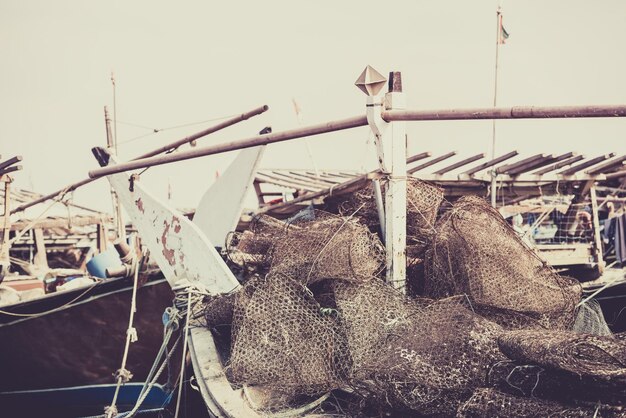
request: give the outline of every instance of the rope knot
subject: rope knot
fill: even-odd
[[[112,418],[117,416],[118,414],[118,410],[116,406],[114,405],[109,405],[111,406],[106,406],[104,409],[104,414],[106,418]]]
[[[125,369],[118,369],[114,375],[115,379],[120,381],[125,384],[126,383],[132,379],[133,375],[129,370]]]
[[[127,331],[127,336],[128,334],[130,338],[130,342],[133,343],[137,341],[138,340],[138,336],[137,331],[135,327],[129,327]]]

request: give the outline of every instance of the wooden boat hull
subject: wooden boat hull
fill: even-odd
[[[45,399],[59,398],[63,394],[71,395],[67,401],[71,403],[79,391],[70,389],[78,387],[91,387],[91,397],[102,397],[104,404],[94,403],[92,408],[101,414],[103,406],[109,404],[113,396],[108,397],[107,386],[115,387],[113,375],[120,366],[124,348],[133,284],[127,279],[112,279],[98,284],[88,291],[84,288],[56,294],[0,309],[16,313],[36,313],[59,309],[43,315],[30,317],[16,317],[0,313],[0,405],[16,397],[16,392],[30,392],[28,399]],[[143,382],[146,378],[163,341],[163,328],[162,317],[164,310],[172,304],[173,294],[167,282],[161,276],[151,279],[137,291],[137,310],[134,323],[139,339],[131,345],[126,368],[134,374],[131,382]],[[159,380],[166,393],[177,376],[180,365],[180,353],[171,362],[172,367]],[[57,391],[54,397],[44,396],[50,390]],[[42,391],[36,397],[33,391]]]

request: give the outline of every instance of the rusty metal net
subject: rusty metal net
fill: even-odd
[[[227,296],[207,298],[205,317],[210,328],[231,321],[231,343],[227,371],[232,383],[243,386],[260,386],[276,394],[285,407],[300,395],[317,395],[342,388],[363,401],[363,405],[377,405],[380,414],[392,411],[403,416],[594,416],[616,416],[604,403],[597,412],[586,404],[600,402],[626,406],[625,347],[625,338],[592,335],[608,332],[600,311],[594,303],[575,307],[580,298],[580,287],[547,267],[526,247],[499,214],[480,198],[462,198],[434,226],[442,194],[426,205],[430,215],[406,221],[419,223],[410,229],[417,267],[426,266],[426,274],[420,273],[423,296],[409,297],[383,282],[380,275],[385,263],[382,243],[366,222],[373,199],[370,193],[342,216],[309,209],[284,222],[264,215],[255,219],[249,231],[232,234],[226,250],[231,261],[254,272],[240,290]],[[372,416],[357,408],[351,416]],[[580,333],[560,331],[573,326]],[[411,182],[418,190],[424,184]]]
[[[482,388],[476,390],[470,399],[464,403],[457,413],[457,418],[484,418],[488,417],[499,418],[557,417],[564,418],[618,417],[619,412],[608,410],[604,410],[600,407],[580,407],[562,404],[557,402],[535,398],[521,397],[504,393],[488,388]]]
[[[250,231],[232,234],[228,242],[227,249],[230,260],[241,266],[251,268],[260,272],[279,273],[301,280],[305,284],[311,284],[327,278],[340,278],[344,280],[365,281],[383,271],[385,258],[384,248],[378,237],[352,217],[343,217],[317,210],[309,210],[285,222],[279,221],[268,216],[262,216],[256,219]]]
[[[620,387],[626,387],[626,343],[611,336],[601,336],[589,334],[582,334],[571,331],[543,330],[517,330],[504,333],[498,339],[499,346],[502,352],[514,360],[538,365],[549,369],[562,370],[576,376],[583,376],[600,381],[609,381],[613,384]]]
[[[332,283],[332,290],[342,328],[346,334],[347,344],[352,363],[346,383],[365,398],[398,410],[414,411],[424,414],[453,415],[459,405],[470,396],[474,388],[483,386],[490,365],[504,358],[498,350],[496,338],[500,330],[499,326],[474,314],[461,297],[438,301],[423,299],[409,299],[394,289],[378,281],[356,284],[336,281]]]
[[[264,385],[287,395],[314,394],[331,390],[340,386],[340,380],[335,363],[342,364],[340,357],[345,352],[343,336],[339,333],[335,318],[325,313],[314,299],[312,293],[299,281],[280,274],[272,274],[265,277],[257,277],[248,281],[238,293],[234,303],[233,315],[231,355],[227,371],[234,382],[247,385]]]
[[[470,196],[459,199],[453,206],[437,223],[435,236],[425,258],[425,277],[423,291],[426,296],[436,298],[465,293],[480,313],[509,328],[543,327],[563,329],[569,328],[574,321],[576,304],[580,300],[581,288],[575,280],[558,275],[524,244],[497,211],[481,198]]]
[[[430,241],[434,231],[434,227],[439,207],[444,198],[444,190],[431,183],[414,178],[408,178],[406,183],[407,195],[407,219],[406,223],[407,233],[407,248],[414,253],[420,253]],[[378,231],[380,227],[379,213],[377,208],[374,189],[377,185],[373,183],[350,195],[339,204],[339,213],[345,216],[356,212],[355,216],[363,223],[369,226],[372,231]],[[381,181],[381,189],[385,190],[386,182]],[[383,205],[385,200],[385,194],[381,193]]]

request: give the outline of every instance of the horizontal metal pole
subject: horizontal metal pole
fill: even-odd
[[[386,122],[397,121],[455,120],[492,119],[521,119],[544,118],[580,118],[603,117],[626,117],[626,105],[601,105],[599,106],[558,106],[552,107],[530,106],[520,106],[504,108],[478,108],[447,110],[449,109],[435,110],[391,110],[382,112],[382,117]]]
[[[367,125],[367,117],[363,115],[336,121],[280,132],[256,136],[249,138],[211,146],[160,156],[137,160],[101,168],[89,172],[90,178],[96,178],[116,173],[170,163],[252,147],[263,145],[310,136],[333,132]]]
[[[177,148],[182,145],[201,138],[254,116],[263,113],[269,109],[268,105],[264,105],[248,112],[238,115],[199,132],[161,147],[155,150],[144,154],[135,158],[135,160],[151,157],[164,152]],[[88,178],[83,180],[76,182],[54,192],[31,201],[12,210],[10,214],[17,213],[35,205],[55,197],[62,193],[68,193],[93,181],[97,178]]]

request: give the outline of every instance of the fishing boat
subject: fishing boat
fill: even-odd
[[[407,164],[404,121],[580,117],[626,117],[626,106],[593,106],[541,108],[527,107],[425,111],[405,110],[400,73],[390,72],[388,94],[378,95],[388,81],[369,66],[355,83],[367,94],[366,114],[294,130],[267,134],[164,156],[119,163],[105,148],[96,151],[101,168],[90,172],[92,178],[106,176],[129,214],[140,235],[174,291],[191,307],[193,297],[197,303],[202,297],[228,294],[237,291],[241,285],[221,255],[215,248],[217,243],[211,240],[223,238],[223,232],[214,236],[200,223],[190,221],[174,208],[158,199],[142,186],[140,179],[122,173],[127,171],[230,151],[250,148],[293,139],[368,125],[375,137],[380,168],[374,172],[328,186],[328,195],[344,190],[351,191],[361,185],[386,180],[385,191],[378,189],[376,202],[386,253],[386,282],[400,292],[406,289],[406,268]],[[211,331],[194,320],[194,316],[187,316],[184,328],[185,348],[189,353],[196,381],[208,411],[213,416],[244,417],[265,415],[262,404],[273,396],[264,387],[236,386],[229,381],[226,371],[227,354]],[[325,195],[318,190],[310,190],[291,201],[267,206],[262,210],[289,213],[298,204],[307,204]],[[280,412],[278,416],[304,416],[327,399],[323,396]],[[559,162],[553,157],[525,161],[512,168],[521,169],[517,174]],[[588,178],[576,178],[575,172],[555,174],[555,182],[566,178],[593,187],[593,183],[608,176],[599,172]],[[220,204],[216,201],[207,220],[220,219]],[[493,178],[472,179],[472,184],[494,182]],[[481,168],[489,168],[504,159],[486,162]],[[315,183],[323,183],[322,178],[316,176]],[[237,222],[230,222],[229,227],[233,229]],[[296,183],[302,185],[301,175]],[[458,168],[472,161],[464,161]],[[532,181],[543,180],[535,176]]]
[[[0,366],[3,371],[0,381],[0,403],[4,411],[13,416],[39,416],[43,414],[72,417],[99,415],[116,416],[120,413],[162,411],[170,402],[178,385],[181,366],[180,318],[186,307],[178,305],[171,285],[147,255],[123,243],[116,242],[121,254],[116,263],[111,264],[111,250],[96,255],[91,262],[101,277],[96,279],[89,278],[86,272],[75,269],[71,271],[85,275],[85,283],[67,290],[52,292],[0,307],[0,337],[5,342],[0,350]],[[195,212],[195,220],[203,225],[209,236],[216,237],[226,232],[239,217],[237,210],[251,183],[250,177],[262,152],[262,147],[243,153],[207,191]],[[176,147],[265,111],[265,106],[230,119],[170,146]],[[38,222],[20,222],[15,227],[51,226],[51,220]],[[17,209],[28,207],[56,196],[37,196]],[[98,243],[107,242],[101,227],[102,216],[97,219]],[[83,181],[62,189],[76,188],[89,182]],[[220,201],[221,212],[214,212],[215,201]],[[10,208],[6,205],[3,219],[8,219]],[[8,254],[8,244],[1,248]],[[9,238],[8,227],[3,237]]]

